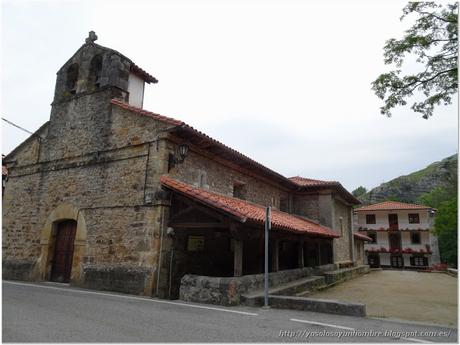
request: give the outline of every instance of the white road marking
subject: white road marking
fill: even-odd
[[[413,338],[409,338],[403,337],[401,339],[417,342],[422,343],[433,343],[433,342],[425,340]]]
[[[298,322],[303,323],[328,327],[341,329],[350,330],[355,330],[357,329],[353,328],[342,326],[330,324],[317,322],[315,321],[311,321],[296,319],[290,319],[290,321]]]
[[[253,316],[258,316],[257,313],[244,312],[244,311],[231,310],[222,308],[206,306],[184,303],[168,301],[155,299],[138,297],[134,296],[127,296],[115,294],[106,293],[91,291],[80,290],[67,288],[63,288],[51,286],[46,286],[34,284],[13,282],[9,281],[3,281],[3,283],[15,285],[28,286],[46,289],[51,289],[70,292],[99,295],[113,297],[135,300],[175,305],[194,308],[210,310],[232,313]]]
[[[304,320],[296,319],[289,319],[292,321],[303,323],[328,327],[341,329],[350,330],[352,331],[357,329],[348,327],[343,326],[330,324]],[[411,341],[421,343],[434,343],[429,341],[420,339],[404,337],[400,337],[402,338],[397,338],[399,339]]]

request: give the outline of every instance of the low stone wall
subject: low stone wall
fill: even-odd
[[[333,300],[317,299],[313,299],[301,297],[285,296],[281,296],[269,295],[269,303],[270,307],[275,308],[297,310],[325,313],[342,315],[357,316],[362,317],[366,316],[366,308],[365,304],[344,302]]]
[[[338,269],[340,270],[334,270],[324,273],[325,280],[328,285],[334,284],[351,279],[355,277],[369,272],[370,269],[368,265],[363,265],[357,267]]]
[[[22,260],[3,260],[2,265],[2,279],[9,280],[34,281],[34,277],[36,269],[36,261]]]
[[[144,294],[145,287],[149,274],[148,270],[144,268],[105,267],[85,267],[83,270],[83,287],[91,289],[116,291],[119,292],[133,294]]]
[[[457,277],[458,275],[458,271],[457,269],[449,268],[448,267],[447,273],[452,276]]]
[[[264,285],[264,274],[258,274],[256,275],[248,275],[240,277],[215,277],[191,275],[186,275],[181,279],[180,294],[180,299],[186,301],[216,304],[230,306],[240,304],[242,294],[263,289]],[[321,266],[287,270],[269,273],[269,286],[273,287],[313,275],[320,275],[338,268],[335,264]]]

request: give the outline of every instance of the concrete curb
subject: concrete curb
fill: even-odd
[[[321,299],[317,299],[301,297],[269,295],[269,306],[273,308],[308,311],[332,314],[353,316],[362,317],[366,317],[366,305],[358,303],[352,303],[333,300]],[[257,304],[262,305],[263,303],[263,298],[258,298]]]

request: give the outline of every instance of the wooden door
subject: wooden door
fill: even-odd
[[[55,248],[51,272],[51,281],[61,282],[65,283],[69,282],[70,278],[74,247],[74,242],[77,223],[73,220],[68,220],[62,222],[57,225],[57,229],[55,243]]]
[[[380,259],[379,254],[369,254],[368,257],[368,263],[371,268],[379,268],[380,266]]]
[[[390,261],[391,259],[391,266],[395,268],[402,268],[404,265],[404,261],[402,256],[400,255],[392,255]]]
[[[401,236],[399,232],[395,232],[393,233],[389,233],[389,240],[390,250],[401,249]]]
[[[396,214],[389,214],[388,217],[389,222],[389,226],[390,230],[398,230],[398,215]]]

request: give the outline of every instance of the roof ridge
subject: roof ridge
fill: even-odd
[[[393,208],[398,209],[432,209],[432,207],[430,206],[412,203],[407,203],[398,201],[386,200],[387,201],[383,201],[376,203],[360,207],[355,209],[354,211],[369,210],[390,210]],[[381,206],[387,208],[380,208]],[[402,208],[405,207],[407,208]]]

